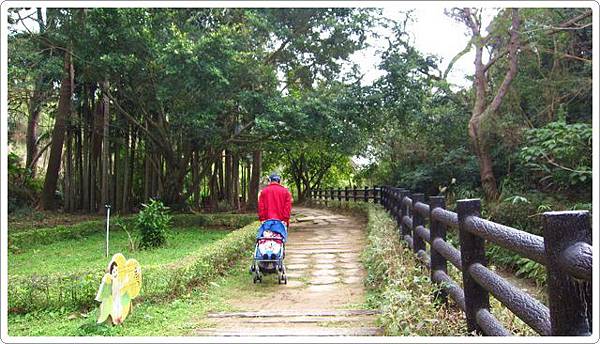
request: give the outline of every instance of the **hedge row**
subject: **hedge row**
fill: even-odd
[[[93,220],[67,226],[58,226],[47,228],[42,228],[19,232],[8,236],[8,240],[9,250],[14,251],[32,244],[47,244],[62,240],[80,238],[93,233],[102,232],[106,229],[104,220]],[[174,227],[211,226],[221,226],[229,228],[239,228],[248,224],[256,220],[256,216],[251,214],[175,214],[170,223]],[[131,226],[135,220],[135,215],[130,215],[125,217],[116,217],[111,220],[111,231],[120,230],[123,227],[115,224],[120,223],[124,225]]]
[[[228,234],[222,239],[187,256],[184,260],[179,262],[145,268],[142,263],[143,284],[140,299],[154,299],[177,295],[183,292],[192,285],[203,285],[224,272],[250,251],[254,243],[258,222],[254,222]],[[104,273],[103,271],[95,271],[72,274],[54,274],[42,276],[17,276],[9,277],[8,284],[8,308],[11,313],[26,313],[41,310],[58,310],[62,311],[80,309],[93,306],[97,304],[94,298]]]

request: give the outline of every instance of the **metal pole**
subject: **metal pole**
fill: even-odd
[[[110,256],[109,255],[109,227],[110,211],[111,207],[109,204],[105,204],[105,207],[107,211],[106,226],[106,257]]]

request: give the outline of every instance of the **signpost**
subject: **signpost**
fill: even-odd
[[[110,211],[111,207],[110,204],[105,204],[106,212],[107,216],[106,221],[106,257],[110,256],[109,255],[109,229]]]

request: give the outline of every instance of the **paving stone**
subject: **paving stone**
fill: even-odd
[[[339,272],[335,270],[325,269],[319,269],[317,270],[313,270],[311,274],[313,276],[335,276],[339,275]]]
[[[331,284],[339,282],[339,278],[334,276],[314,276],[309,280],[309,284],[315,285],[326,284]]]

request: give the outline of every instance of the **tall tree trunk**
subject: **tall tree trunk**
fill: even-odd
[[[144,141],[144,145],[145,149],[144,154],[144,191],[143,202],[147,202],[151,195],[151,188],[152,170],[150,158],[151,151],[150,148],[150,141],[147,137]]]
[[[218,184],[219,167],[221,163],[221,158],[217,158],[213,164],[212,168],[212,172],[210,177],[209,186],[210,191],[209,198],[209,207],[211,211],[214,211],[217,207],[219,195]]]
[[[114,193],[113,201],[116,209],[120,214],[122,212],[123,188],[124,180],[127,169],[123,167],[126,166],[124,158],[121,154],[121,147],[116,147],[114,154],[113,172],[113,176],[114,186],[113,185]],[[124,140],[124,151],[126,152],[128,148],[127,140]]]
[[[476,93],[475,103],[469,125],[468,132],[477,157],[480,169],[480,177],[482,186],[487,199],[493,200],[497,199],[499,195],[493,170],[493,161],[490,154],[490,148],[488,140],[490,133],[488,128],[482,124],[496,116],[503,99],[507,92],[512,81],[517,73],[518,60],[517,55],[519,44],[519,31],[520,21],[518,9],[512,9],[512,25],[510,31],[510,40],[508,46],[508,69],[502,82],[490,104],[486,106],[487,80],[486,72],[497,59],[493,59],[485,65],[482,60],[484,46],[490,36],[483,38],[480,32],[481,24],[467,7],[464,11],[465,22],[471,29],[475,46],[475,73],[474,86]]]
[[[199,152],[200,151],[196,150],[193,155],[192,160],[192,174],[193,186],[194,208],[199,209],[200,207],[200,169],[200,163]]]
[[[124,182],[123,191],[123,199],[122,201],[123,209],[122,209],[124,213],[129,213],[131,208],[130,200],[132,192],[131,191],[133,183],[134,172],[135,164],[135,155],[136,135],[136,131],[134,127],[130,125],[131,141],[129,147],[126,151],[126,164],[124,165],[125,173],[126,173]]]
[[[247,165],[244,161],[241,161],[241,174],[240,181],[241,185],[240,186],[240,192],[241,196],[240,201],[242,203],[241,207],[245,207],[246,201],[246,189],[247,185],[246,181],[247,177],[246,169]]]
[[[252,154],[251,176],[249,185],[248,198],[248,203],[247,210],[257,210],[260,179],[262,158],[262,154],[261,150],[254,150]]]
[[[101,214],[105,214],[106,210],[105,205],[110,204],[110,145],[109,141],[110,135],[110,126],[109,99],[107,95],[109,86],[109,82],[105,80],[102,84],[102,102],[103,124],[103,133],[102,156],[102,177],[101,200],[99,211]]]
[[[72,132],[69,119],[67,120],[66,139],[66,150],[63,163],[64,169],[63,177],[64,179],[64,187],[63,191],[64,203],[64,208],[65,212],[73,212],[73,183],[72,148]]]
[[[232,151],[231,164],[231,183],[232,181],[230,192],[231,190],[230,200],[231,198],[231,203],[233,207],[236,211],[240,211],[239,195],[239,191],[240,187],[239,186],[240,182],[239,173],[239,155],[237,152],[233,153]]]
[[[100,163],[102,146],[102,129],[104,120],[103,117],[104,115],[102,107],[102,101],[98,100],[95,104],[95,116],[93,122],[93,127],[91,140],[90,169],[89,185],[90,187],[90,212],[95,212],[98,210],[99,188],[98,188],[100,176],[99,172],[101,165]]]
[[[32,97],[29,102],[28,111],[28,117],[26,137],[26,168],[30,169],[30,174],[33,179],[36,175],[36,166],[34,159],[38,154],[38,139],[37,128],[42,106],[42,95],[43,79],[40,77],[36,83]]]
[[[233,207],[234,203],[233,196],[233,161],[232,152],[229,150],[225,150],[225,159],[224,174],[225,178],[224,179],[224,186],[225,198],[229,206]]]
[[[28,107],[28,118],[26,136],[26,162],[25,167],[30,170],[30,177],[35,178],[37,171],[38,149],[38,136],[37,129],[43,103],[44,88],[47,81],[43,74],[37,77]],[[39,27],[39,35],[45,35],[46,27],[43,16],[41,7],[36,9],[37,16],[37,20]]]
[[[60,167],[67,120],[70,114],[71,108],[71,97],[72,91],[71,87],[74,76],[73,66],[70,52],[66,51],[64,58],[64,76],[61,82],[59,102],[52,136],[52,142],[46,175],[40,202],[40,209],[51,210],[56,209],[56,205],[55,195]]]
[[[82,131],[82,123],[84,123],[84,120],[82,111],[79,111],[79,119],[77,127],[76,138],[76,159],[77,181],[77,187],[78,189],[76,203],[77,204],[76,209],[80,210],[83,208],[84,200],[84,192],[85,188],[84,181],[84,168],[83,163],[84,159],[83,154]]]

